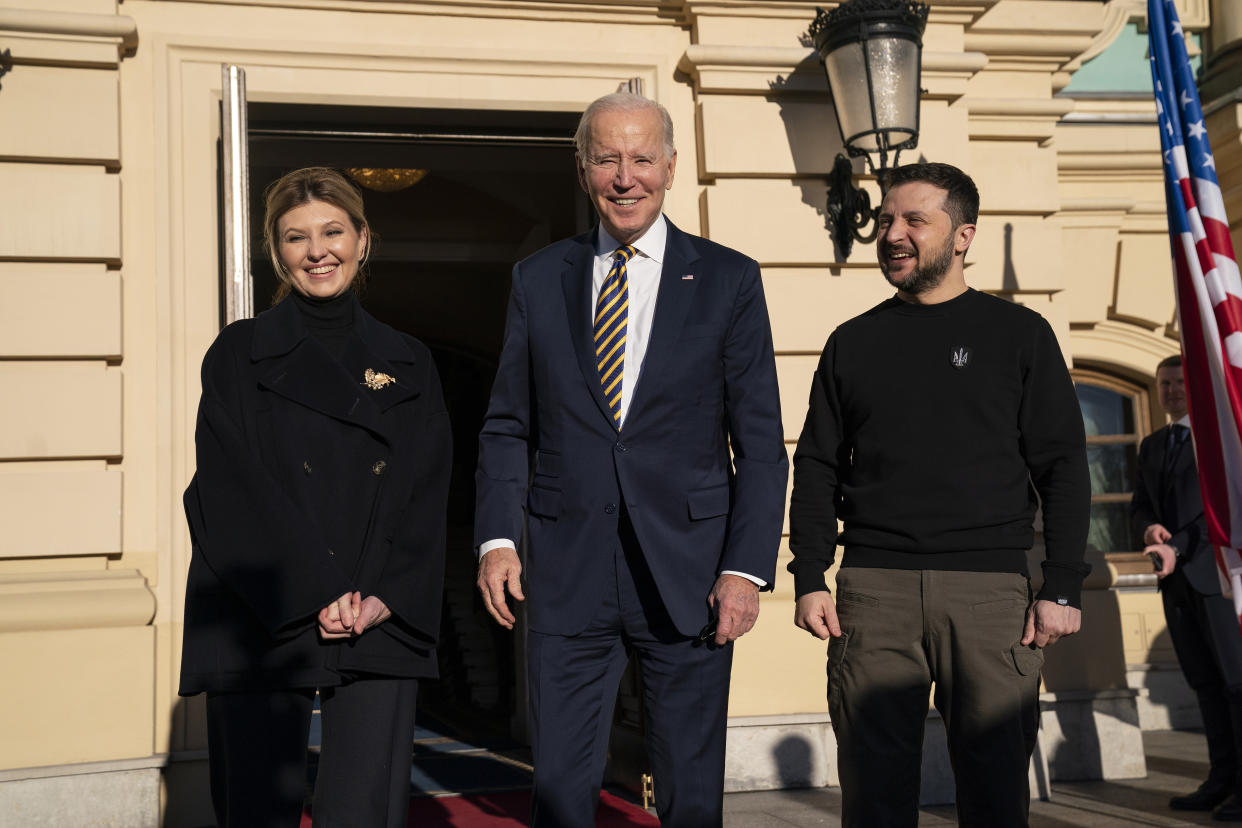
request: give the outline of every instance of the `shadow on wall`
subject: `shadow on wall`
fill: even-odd
[[[792,183],[801,190],[801,201],[816,211],[826,232],[831,230],[826,205],[828,178],[836,154],[843,151],[839,135],[839,130],[829,93],[822,98],[822,122],[809,128],[805,95],[792,96],[795,91],[804,93],[806,84],[796,82],[792,77],[778,76],[769,84],[772,92],[764,98],[778,106],[793,161],[795,177]],[[814,58],[809,58],[797,68],[801,71],[822,73],[822,68]],[[833,262],[844,262],[847,258],[833,241]],[[862,170],[860,158],[854,161],[855,173]]]
[[[782,789],[817,787],[819,783],[813,748],[809,740],[799,735],[788,735],[772,748],[773,763]]]
[[[1002,288],[1006,291],[1018,291],[1019,285],[1013,259],[1012,249],[1014,228],[1012,222],[1006,222],[1004,226],[1003,257]]]
[[[205,694],[178,699],[171,714],[171,729],[189,749],[173,750],[162,774],[162,828],[214,828],[215,822],[210,793],[210,784],[206,750],[205,709]]]
[[[1050,774],[1056,780],[1089,780],[1107,778],[1128,778],[1145,775],[1140,762],[1142,752],[1137,705],[1134,692],[1129,688],[1124,653],[1122,623],[1117,595],[1112,589],[1086,588],[1082,593],[1084,628],[1079,634],[1061,640],[1047,650],[1043,674],[1045,692],[1053,695],[1052,705],[1044,704],[1043,726]],[[1134,748],[1137,739],[1138,757],[1123,756]],[[1095,567],[1107,566],[1101,562],[1092,562]]]
[[[1166,655],[1158,662],[1159,654],[1171,654],[1173,645],[1168,629],[1164,629],[1150,643],[1150,653],[1148,661],[1154,669],[1149,669],[1141,676],[1142,686],[1140,692],[1145,694],[1145,699],[1139,700],[1147,709],[1144,730],[1170,730],[1199,729],[1204,726],[1195,692],[1189,685],[1174,655]]]
[[[821,217],[824,229],[830,231],[830,219],[826,204],[830,174],[837,154],[845,152],[830,95],[823,79],[823,68],[813,56],[800,64],[793,75],[776,77],[769,85],[771,93],[764,97],[779,108],[793,162],[793,184],[801,190],[801,200]],[[875,178],[862,158],[851,158],[855,184],[863,189],[868,200],[875,196]],[[833,239],[833,262],[844,262],[848,259]],[[914,160],[906,156],[906,163],[929,160],[920,152]],[[807,80],[813,76],[821,79],[814,85]],[[864,207],[875,208],[879,203],[868,203]],[[817,93],[812,97],[807,92]]]

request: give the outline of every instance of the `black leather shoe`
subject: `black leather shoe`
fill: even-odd
[[[1219,805],[1213,812],[1213,820],[1217,821],[1234,822],[1242,822],[1242,798],[1235,794],[1226,801]]]
[[[1174,810],[1195,811],[1212,811],[1231,796],[1232,792],[1231,785],[1220,785],[1210,782],[1204,782],[1199,788],[1189,794],[1172,797],[1169,802],[1169,807]],[[1241,808],[1242,801],[1235,799]]]

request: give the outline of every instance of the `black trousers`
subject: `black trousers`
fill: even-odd
[[[1189,685],[1195,692],[1203,721],[1210,762],[1209,782],[1215,785],[1230,785],[1237,794],[1242,795],[1242,640],[1231,600],[1220,595],[1203,595],[1194,590],[1179,567],[1161,582],[1160,589],[1168,629],[1179,663]]]
[[[531,821],[536,828],[585,828],[594,825],[618,687],[630,650],[636,651],[642,678],[647,721],[646,746],[651,764],[657,812],[664,828],[711,828],[722,824],[723,787],[727,702],[733,647],[704,644],[677,632],[668,616],[628,520],[622,519],[610,582],[601,596],[597,615],[583,632],[571,637],[530,632],[528,652],[534,780]]]
[[[321,690],[322,747],[312,807],[315,828],[406,828],[417,680],[376,678],[360,680]],[[311,688],[254,692],[223,692],[206,695],[210,775],[213,804],[219,828],[297,828],[301,818],[306,791],[307,745],[315,691]]]

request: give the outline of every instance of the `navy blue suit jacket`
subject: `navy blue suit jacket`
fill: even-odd
[[[1173,535],[1168,542],[1180,552],[1179,566],[1194,589],[1202,595],[1221,595],[1220,579],[1206,523],[1193,446],[1189,437],[1182,445],[1171,469],[1166,469],[1170,425],[1166,425],[1143,439],[1138,456],[1138,474],[1131,502],[1131,513],[1136,541],[1141,543],[1145,527],[1155,523],[1161,523]]]
[[[696,635],[709,617],[706,597],[721,570],[742,571],[773,584],[786,495],[787,471],[771,332],[757,263],[737,252],[678,230],[670,223],[648,350],[622,429],[615,429],[595,368],[591,333],[594,232],[550,245],[515,266],[503,350],[480,440],[475,545],[497,538],[519,538],[527,516],[526,574],[530,625],[535,631],[566,635],[579,633],[593,617],[616,546],[622,507],[626,508],[665,607],[680,633]]]

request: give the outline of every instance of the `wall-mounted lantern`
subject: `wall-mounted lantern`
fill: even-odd
[[[883,194],[889,151],[893,152],[892,166],[897,166],[900,150],[917,147],[921,85],[921,39],[930,9],[927,4],[913,0],[848,0],[830,11],[820,9],[809,30],[826,72],[843,145],[849,157],[863,157],[877,177]],[[827,206],[832,235],[844,258],[849,256],[854,240],[866,243],[875,239],[876,226],[864,235],[863,230],[875,220],[879,207],[871,208],[869,193],[854,186],[852,166],[845,154],[837,155],[831,175]],[[878,166],[871,157],[878,153]]]

